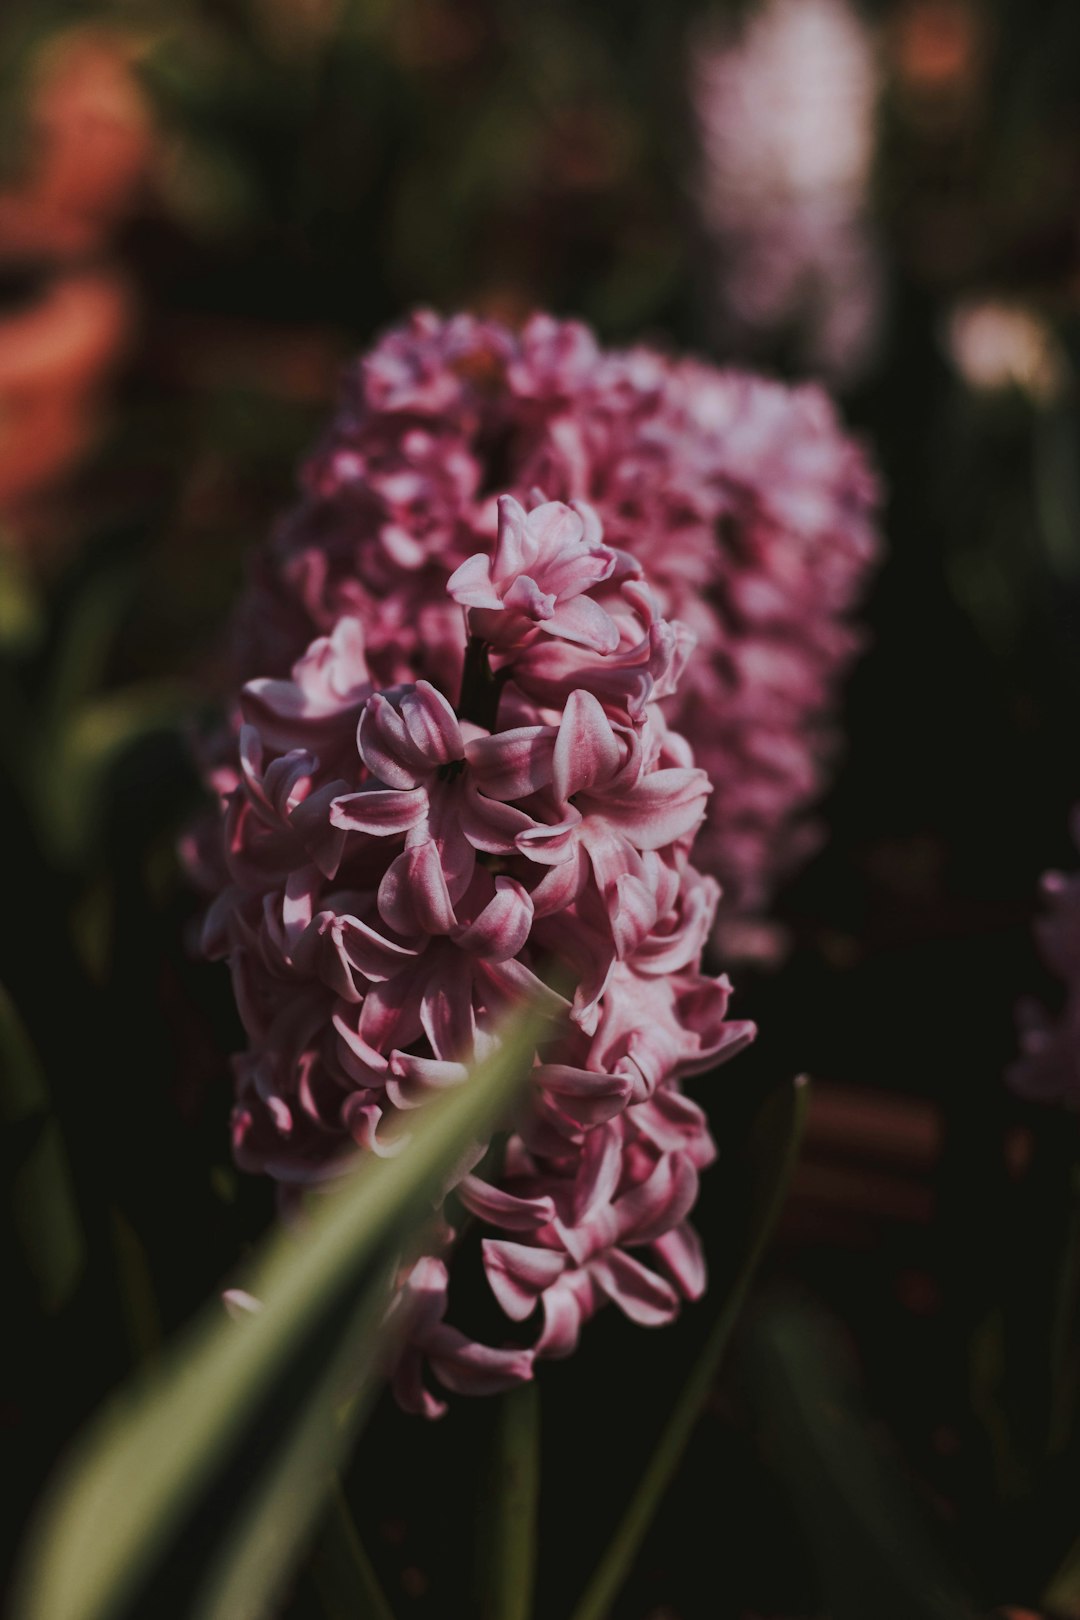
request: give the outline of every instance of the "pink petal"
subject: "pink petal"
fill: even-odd
[[[499,1393],[531,1380],[533,1373],[533,1351],[519,1349],[498,1349],[479,1344],[453,1328],[441,1326],[432,1332],[426,1349],[433,1370],[441,1383],[452,1392],[464,1395],[479,1396]]]
[[[539,628],[545,633],[576,645],[588,647],[602,654],[613,654],[620,645],[620,634],[614,619],[593,599],[583,594],[567,600],[560,600],[553,614],[544,616]]]
[[[631,1321],[644,1326],[665,1325],[674,1319],[678,1311],[678,1297],[670,1285],[631,1256],[616,1248],[602,1260],[594,1260],[590,1266],[590,1273],[604,1293],[619,1306]]]
[[[535,725],[510,729],[493,736],[475,738],[466,744],[465,753],[473,783],[489,799],[508,801],[525,797],[547,786],[552,777],[552,751],[557,731],[551,726]]]
[[[662,768],[640,777],[635,785],[618,796],[610,795],[596,801],[598,813],[643,851],[660,849],[693,833],[703,819],[711,786],[705,771],[685,768]]]
[[[511,1231],[535,1231],[547,1224],[554,1218],[554,1204],[548,1196],[527,1198],[514,1195],[473,1175],[468,1175],[456,1188],[457,1195],[470,1212],[489,1223]]]
[[[616,1201],[615,1208],[619,1219],[620,1241],[635,1244],[653,1241],[683,1221],[696,1201],[698,1189],[698,1176],[690,1160],[683,1154],[673,1153],[661,1159],[648,1179]]]
[[[446,588],[448,593],[460,606],[496,610],[501,609],[502,604],[492,582],[491,573],[491,559],[483,553],[477,553],[461,564],[449,578]]]
[[[421,933],[447,934],[457,925],[438,851],[434,843],[429,840],[405,851],[392,862],[383,877],[378,890],[379,912],[385,922],[398,933],[408,936]]]
[[[554,1250],[537,1248],[508,1241],[486,1239],[481,1243],[486,1276],[499,1304],[512,1321],[522,1321],[531,1314],[539,1297],[556,1279],[567,1266],[566,1256]]]
[[[427,794],[421,789],[375,789],[338,797],[331,803],[330,820],[335,827],[380,836],[403,833],[424,819],[427,811]]]
[[[559,1109],[576,1124],[587,1128],[602,1123],[618,1114],[627,1104],[631,1090],[630,1082],[623,1076],[598,1073],[557,1064],[544,1064],[534,1070],[533,1079],[546,1093],[550,1093]]]
[[[554,748],[552,767],[553,789],[559,805],[565,804],[579,791],[610,780],[622,763],[623,751],[601,704],[590,692],[578,690],[571,693],[567,701]]]
[[[410,739],[417,750],[433,768],[462,758],[464,745],[458,721],[448,701],[428,681],[420,680],[413,689],[402,696],[400,704],[401,715]]]
[[[493,578],[501,584],[514,578],[535,559],[537,549],[529,534],[526,515],[520,504],[511,495],[502,495],[497,502],[498,530],[493,562]]]
[[[528,893],[518,881],[507,877],[497,877],[495,881],[495,895],[472,922],[453,931],[452,936],[460,949],[474,953],[492,961],[503,961],[517,955],[527,940],[533,922],[533,907]]]
[[[406,1110],[419,1106],[436,1094],[468,1080],[469,1070],[465,1064],[437,1060],[394,1051],[390,1059],[391,1073],[386,1082],[386,1094],[395,1107]]]
[[[389,788],[405,790],[418,788],[427,772],[426,762],[411,740],[401,715],[391,702],[381,693],[376,693],[367,702],[359,720],[357,736],[357,746],[363,762],[378,782]]]
[[[701,1239],[692,1226],[686,1222],[653,1242],[652,1249],[667,1273],[685,1298],[695,1300],[703,1296],[707,1285],[707,1271]]]

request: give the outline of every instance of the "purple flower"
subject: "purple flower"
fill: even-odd
[[[700,1246],[687,1222],[700,1172],[715,1155],[702,1112],[681,1093],[681,1081],[729,1057],[753,1036],[753,1027],[728,1019],[729,983],[700,971],[719,890],[691,866],[690,850],[707,805],[710,783],[660,709],[660,694],[675,695],[687,637],[662,617],[637,565],[605,546],[591,510],[536,498],[528,511],[509,497],[500,502],[497,546],[466,558],[448,587],[457,599],[455,668],[466,671],[457,707],[437,681],[423,678],[372,689],[356,619],[346,617],[295,661],[291,679],[259,678],[243,687],[238,769],[215,778],[222,793],[220,890],[206,918],[206,950],[228,959],[249,1048],[237,1061],[233,1138],[237,1163],[293,1189],[334,1177],[358,1154],[408,1151],[394,1126],[437,1091],[464,1083],[515,1007],[536,1004],[546,1020],[521,1121],[504,1145],[480,1144],[451,1191],[428,1255],[403,1275],[393,1308],[407,1335],[393,1381],[403,1405],[437,1416],[446,1392],[485,1393],[531,1377],[535,1358],[569,1354],[586,1320],[607,1301],[641,1324],[665,1323],[705,1286]],[[487,1345],[448,1321],[456,1254],[475,1227],[489,1290],[506,1317],[507,1343]],[[392,396],[445,397],[431,368],[394,363]]]
[[[304,471],[302,500],[262,555],[237,622],[238,655],[245,674],[285,677],[313,636],[333,631],[344,615],[363,623],[371,672],[380,689],[423,678],[456,695],[465,654],[460,607],[490,647],[493,666],[513,654],[515,691],[503,699],[561,710],[574,689],[584,689],[637,724],[648,701],[658,698],[713,783],[700,858],[724,885],[728,926],[762,913],[779,882],[817,842],[804,813],[820,792],[836,740],[832,718],[839,680],[859,645],[849,621],[877,551],[874,478],[860,449],[843,435],[828,398],[816,387],[793,388],[640,349],[606,353],[584,326],[537,315],[518,334],[490,321],[422,313],[384,337],[350,374],[338,413]],[[552,499],[536,507],[536,488]]]

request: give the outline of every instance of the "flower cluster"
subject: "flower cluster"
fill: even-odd
[[[702,863],[722,882],[732,918],[760,913],[777,882],[814,841],[801,817],[821,788],[838,681],[858,642],[847,620],[876,552],[874,480],[861,450],[841,432],[829,399],[813,385],[796,389],[645,350],[604,352],[584,326],[537,315],[518,334],[492,321],[421,313],[383,338],[349,375],[339,412],[303,472],[303,496],[260,559],[236,627],[242,673],[284,674],[312,637],[351,615],[364,626],[372,675],[383,685],[423,677],[456,691],[463,657],[456,611],[445,590],[448,578],[464,561],[494,544],[499,492],[525,501],[536,486],[554,498],[591,504],[609,541],[645,565],[666,617],[687,624],[698,644],[690,678],[663,700],[667,719],[688,738],[713,784]]]
[[[466,1167],[444,1212],[442,1249],[420,1262],[403,1283],[409,1340],[395,1377],[399,1399],[437,1416],[444,1390],[484,1393],[530,1378],[535,1356],[566,1356],[585,1320],[613,1300],[634,1322],[661,1324],[705,1286],[700,1244],[686,1219],[714,1148],[701,1109],[681,1092],[682,1078],[714,1066],[752,1037],[752,1026],[727,1019],[730,985],[699,970],[718,886],[689,861],[711,786],[660,705],[672,699],[691,643],[685,628],[668,621],[638,562],[605,542],[596,513],[587,505],[498,500],[494,546],[463,557],[444,587],[442,655],[456,682],[401,676],[403,616],[389,638],[375,620],[368,647],[361,596],[282,676],[254,678],[243,687],[238,770],[223,798],[223,849],[229,879],[206,918],[208,953],[229,958],[249,1050],[237,1062],[234,1150],[241,1167],[302,1187],[335,1175],[357,1150],[378,1154],[396,1150],[394,1119],[465,1078],[510,1009],[529,1001],[541,1007],[546,1037],[537,1048],[529,1099],[517,1131]],[[481,1343],[446,1322],[449,1259],[467,1215],[485,1234],[480,1248],[489,1292],[512,1323],[536,1323],[509,1347]],[[396,376],[388,357],[379,385],[446,393],[444,371]],[[413,533],[421,550],[442,518]]]
[[[1037,926],[1037,937],[1046,965],[1064,984],[1064,1006],[1055,1020],[1034,1003],[1024,1003],[1019,1010],[1021,1056],[1007,1074],[1014,1091],[1035,1101],[1063,1103],[1080,1109],[1080,876],[1051,872],[1042,879],[1042,890],[1048,908]],[[1080,844],[1080,812],[1074,816],[1074,836]]]

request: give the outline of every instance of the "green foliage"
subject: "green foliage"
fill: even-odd
[[[400,1153],[370,1159],[312,1205],[298,1231],[279,1232],[264,1242],[244,1281],[261,1308],[235,1323],[215,1304],[186,1332],[159,1369],[148,1371],[105,1412],[82,1442],[48,1505],[27,1563],[19,1612],[27,1620],[98,1620],[153,1611],[153,1593],[172,1590],[192,1526],[214,1527],[209,1565],[195,1570],[188,1613],[235,1620],[264,1613],[303,1546],[337,1463],[365,1413],[377,1380],[385,1345],[386,1267],[411,1244],[445,1182],[470,1146],[504,1118],[527,1074],[527,1055],[535,1045],[536,1021],[520,1017],[499,1050],[465,1084],[421,1113]]]

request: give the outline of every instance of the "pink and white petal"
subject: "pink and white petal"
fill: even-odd
[[[512,1005],[530,1004],[544,1018],[561,1019],[569,1013],[570,1003],[563,996],[546,984],[530,969],[518,960],[490,961],[479,959],[476,965],[481,976],[498,991],[503,1000]]]
[[[482,1244],[483,1262],[488,1282],[498,1302],[508,1317],[515,1322],[525,1320],[533,1311],[539,1298],[567,1267],[567,1256],[557,1251],[501,1240],[485,1239]]]
[[[427,681],[419,680],[411,691],[405,692],[400,701],[400,712],[411,742],[424,759],[434,768],[462,758],[464,746],[459,724],[453,709],[444,696]]]
[[[378,906],[381,917],[388,926],[406,937],[421,934],[446,934],[456,927],[456,919],[438,849],[430,839],[412,848],[408,848],[391,863],[383,877],[378,890]]]
[[[379,836],[385,836],[403,833],[423,821],[427,813],[427,794],[421,789],[372,789],[335,798],[330,807],[330,821],[336,828]]]
[[[610,781],[623,763],[624,751],[608,717],[597,698],[585,690],[576,690],[569,694],[554,746],[552,766],[552,781],[556,799],[561,806],[583,789]]]
[[[549,785],[552,774],[552,753],[557,732],[555,727],[543,725],[512,727],[493,736],[480,736],[465,743],[465,754],[473,784],[487,798],[505,802],[526,797]]]
[[[425,761],[410,739],[403,718],[390,700],[381,693],[376,693],[369,699],[360,716],[357,733],[357,746],[363,762],[376,780],[388,788],[403,790],[415,789],[420,786],[427,772]]]
[[[455,949],[440,950],[437,964],[428,979],[421,1005],[421,1023],[437,1058],[455,1062],[471,1056],[475,1045],[476,1027],[473,997],[473,967],[469,957]]]
[[[648,1178],[616,1201],[614,1206],[619,1222],[620,1242],[638,1244],[654,1241],[683,1222],[696,1201],[698,1190],[698,1175],[689,1158],[680,1152],[663,1156]]]
[[[441,1325],[431,1333],[426,1349],[433,1370],[442,1385],[454,1393],[469,1396],[482,1396],[500,1393],[532,1380],[534,1353],[529,1350],[513,1348],[500,1349],[479,1344],[451,1327]]]
[[[492,577],[500,587],[509,582],[530,565],[537,555],[537,547],[529,531],[526,513],[514,497],[504,494],[497,501],[498,527],[492,567]]]
[[[703,1296],[707,1286],[707,1268],[701,1239],[695,1230],[687,1221],[653,1242],[652,1251],[684,1298],[695,1301]]]
[[[531,621],[543,623],[551,620],[557,609],[554,594],[543,591],[532,577],[526,574],[519,574],[504,593],[503,604],[505,609],[521,614]]]
[[[527,1198],[515,1195],[476,1176],[469,1175],[457,1185],[456,1192],[467,1209],[479,1218],[506,1230],[528,1232],[539,1230],[554,1218],[555,1210],[552,1200],[545,1196]]]
[[[492,961],[503,961],[518,954],[528,938],[533,919],[533,909],[530,896],[521,884],[512,878],[499,876],[495,880],[495,895],[472,922],[453,931],[452,937],[459,948]]]
[[[446,591],[462,608],[480,608],[498,611],[503,604],[492,582],[492,559],[481,552],[470,557],[457,568],[447,582]]]
[[[592,1072],[557,1064],[538,1065],[533,1074],[534,1082],[550,1096],[557,1107],[574,1124],[587,1128],[604,1123],[624,1110],[629,1100],[632,1087],[624,1076]]]
[[[396,1401],[403,1411],[432,1420],[442,1418],[448,1409],[448,1403],[438,1398],[428,1390],[423,1381],[424,1355],[416,1345],[409,1345],[402,1353],[391,1378],[391,1388]]]
[[[336,919],[335,930],[348,963],[369,982],[378,983],[393,977],[415,963],[423,948],[423,940],[416,944],[405,944],[391,940],[359,919],[349,916]]]
[[[538,864],[558,865],[569,857],[582,826],[582,815],[574,805],[567,805],[564,820],[555,824],[548,824],[532,822],[517,835],[514,845],[519,852]]]
[[[409,1138],[408,1133],[400,1132],[390,1137],[379,1137],[378,1127],[384,1117],[384,1110],[377,1104],[364,1102],[358,1093],[345,1099],[341,1110],[342,1124],[360,1148],[379,1157],[388,1158],[396,1157],[407,1145]]]
[[[624,1313],[631,1321],[643,1326],[656,1326],[669,1324],[678,1313],[679,1299],[671,1285],[651,1271],[635,1258],[615,1248],[602,1259],[595,1259],[590,1266],[590,1274],[600,1288]]]
[[[633,787],[618,795],[597,796],[589,806],[642,851],[661,849],[693,833],[704,817],[711,785],[705,771],[677,767],[663,768],[641,776]]]
[[[558,601],[554,614],[545,617],[539,627],[544,633],[575,645],[587,647],[603,655],[610,655],[619,648],[620,634],[616,622],[599,603],[584,594]]]
[[[570,1356],[577,1348],[583,1323],[596,1311],[597,1291],[583,1273],[572,1273],[559,1280],[543,1294],[544,1327],[536,1346],[536,1356],[551,1359],[563,1359]]]
[[[390,1058],[390,1073],[386,1080],[385,1093],[396,1108],[407,1110],[420,1106],[434,1095],[467,1081],[470,1072],[465,1064],[422,1057],[394,1050]]]

